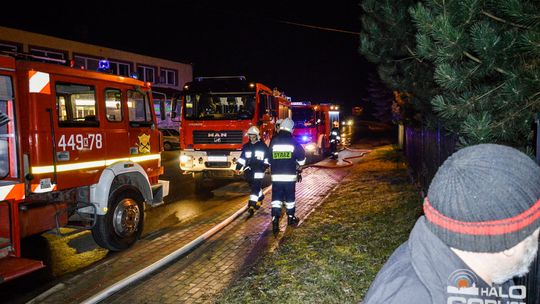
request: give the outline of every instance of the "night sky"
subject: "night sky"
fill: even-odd
[[[138,53],[193,64],[195,76],[245,75],[249,80],[261,82],[271,87],[278,87],[295,101],[332,102],[348,105],[359,104],[365,92],[367,74],[375,69],[358,52],[359,40],[357,34],[346,33],[316,29],[284,23],[289,22],[354,32],[361,32],[359,0],[338,0],[331,3],[317,4],[304,1],[200,1],[180,0],[173,4],[162,1],[147,1],[144,6],[137,2],[99,1],[85,2],[65,1],[15,2],[11,14],[2,14],[1,25]]]

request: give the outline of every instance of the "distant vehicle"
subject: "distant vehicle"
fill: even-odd
[[[275,122],[290,116],[290,102],[285,95],[262,84],[248,81],[244,76],[226,76],[222,77],[197,77],[194,81],[186,83],[183,88],[182,97],[180,137],[180,168],[184,174],[192,174],[195,181],[196,193],[204,193],[207,189],[207,179],[227,179],[236,178],[234,172],[236,161],[240,156],[242,147],[248,140],[245,132],[252,126],[258,126],[262,141],[268,144],[275,130]],[[177,109],[176,104],[172,109]]]
[[[352,113],[354,116],[358,116],[362,115],[363,111],[363,108],[359,106],[356,106],[352,108]]]
[[[174,150],[179,149],[180,145],[180,143],[179,139],[180,135],[179,131],[175,129],[171,129],[167,128],[168,129],[159,129],[161,132],[163,136],[163,144],[164,150],[168,151],[171,150],[176,149]]]
[[[330,149],[329,135],[335,121],[339,122],[339,106],[328,104],[311,104],[311,102],[292,102],[291,105],[292,118],[295,123],[295,127],[293,131],[293,135],[304,148],[308,155],[325,156]]]

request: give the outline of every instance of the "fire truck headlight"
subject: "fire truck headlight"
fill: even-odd
[[[187,164],[191,159],[192,158],[186,155],[181,155],[180,158],[180,163],[183,165]]]
[[[311,152],[315,151],[317,147],[315,143],[310,143],[306,145],[305,148],[306,151]]]

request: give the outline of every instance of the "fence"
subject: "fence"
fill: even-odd
[[[407,127],[405,133],[405,151],[409,166],[416,181],[420,186],[425,195],[431,181],[439,167],[456,149],[457,136],[453,135],[444,135],[440,128],[436,130],[420,129]]]
[[[436,130],[420,129],[407,127],[405,133],[405,152],[413,177],[422,189],[424,195],[427,195],[428,187],[438,168],[452,153],[456,151],[457,136],[453,135],[445,135],[440,128]],[[515,280],[516,285],[524,285],[527,289],[527,304],[540,304],[540,258],[538,254],[536,259],[533,263],[527,276]],[[540,160],[540,150],[537,146],[537,160]],[[540,128],[540,123],[537,127]],[[536,134],[539,138],[540,135]]]

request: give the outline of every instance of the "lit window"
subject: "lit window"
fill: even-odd
[[[105,98],[106,116],[108,121],[117,122],[122,121],[122,117],[121,96],[121,91],[117,89],[105,89]]]
[[[134,91],[130,90],[128,93],[128,100],[127,102],[129,114],[129,119],[130,123],[151,123],[152,121],[151,111],[150,109],[149,100],[146,94],[138,91]]]
[[[70,127],[79,126],[98,125],[96,101],[95,94],[95,90],[94,86],[77,84],[64,84],[56,84],[56,91],[57,109],[59,125],[61,127]]]

